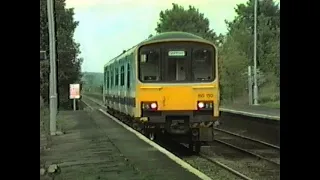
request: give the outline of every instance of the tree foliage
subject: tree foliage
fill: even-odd
[[[183,8],[185,7],[180,6],[177,4],[173,3],[172,5],[172,9],[168,9],[164,11],[161,11],[159,16],[160,16],[159,22],[157,23],[156,32],[159,33],[171,31],[180,31],[192,33],[196,35],[200,36],[208,40],[214,41],[214,42],[219,40],[219,36],[217,36],[215,32],[209,27],[209,22],[208,18],[204,17],[204,14],[199,12],[199,9],[197,9],[193,6],[189,6],[188,10]]]
[[[274,1],[270,0],[258,0],[257,21],[257,62],[259,70],[258,83],[262,102],[270,100],[279,100],[280,71],[279,67],[280,59],[280,8]],[[254,0],[250,0],[245,4],[239,4],[235,9],[237,15],[235,19],[226,23],[229,31],[225,37],[224,43],[220,50],[220,64],[224,65],[220,70],[222,75],[233,66],[229,65],[241,61],[247,66],[234,66],[236,67],[235,71],[241,74],[246,74],[248,64],[249,65],[253,66],[253,57],[254,43],[253,39],[254,29]],[[241,80],[243,81],[235,80],[232,76],[228,75],[221,79],[221,83],[224,88],[222,92],[224,99],[233,99],[233,97],[240,97],[239,92],[243,92],[247,95],[247,79]],[[236,87],[237,93],[230,94],[226,93],[226,89]],[[231,49],[230,48],[235,42],[240,45],[237,48]],[[238,85],[245,85],[243,88],[239,88]],[[229,59],[233,62],[223,62],[228,60]],[[238,52],[243,56],[237,56]],[[230,55],[234,53],[234,57]]]
[[[79,44],[75,42],[73,38],[74,32],[79,23],[74,20],[74,8],[65,8],[65,0],[55,0],[54,11],[55,18],[56,40],[57,73],[58,95],[59,100],[59,104],[61,108],[70,108],[71,106],[70,102],[68,98],[69,94],[69,84],[80,82],[81,74],[81,66],[83,59],[77,57],[80,53]],[[48,52],[48,58],[49,56],[49,37],[48,28],[47,5],[47,0],[40,0],[40,49]],[[41,62],[40,67],[40,90],[43,97],[45,101],[49,101],[49,86],[49,61],[45,62]]]

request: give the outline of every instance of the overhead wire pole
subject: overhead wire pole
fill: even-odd
[[[253,54],[254,62],[254,89],[253,87],[254,95],[254,105],[258,105],[258,92],[257,75],[257,8],[258,0],[254,0],[254,56]]]
[[[52,135],[56,135],[56,126],[57,106],[57,92],[56,65],[56,49],[55,40],[54,11],[54,0],[47,0],[47,4],[48,22],[49,37],[50,67],[50,88],[49,92],[50,100],[50,134]]]

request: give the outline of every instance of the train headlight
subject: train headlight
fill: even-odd
[[[204,108],[204,106],[205,106],[203,102],[198,102],[198,108],[201,108],[199,109]]]
[[[158,107],[157,102],[142,102],[141,106],[143,110],[157,110]]]
[[[208,110],[213,108],[213,102],[211,101],[199,101],[197,105],[199,111],[200,110],[205,110],[203,109]]]
[[[157,108],[157,104],[155,103],[151,103],[150,107],[153,109],[156,109]]]

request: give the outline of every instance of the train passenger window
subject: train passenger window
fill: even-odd
[[[109,80],[110,76],[109,78],[109,71],[107,71],[106,75],[105,79],[106,78],[107,83],[107,87],[108,89],[110,85],[109,82],[110,84]]]
[[[206,49],[198,49],[194,51],[193,50],[192,61],[192,77],[194,81],[208,81],[213,80],[214,76],[213,69],[213,61],[214,57],[211,51],[210,51]]]
[[[130,64],[127,64],[127,87],[129,90],[130,86]]]
[[[159,51],[151,50],[147,51],[144,51],[140,53],[139,64],[139,77],[141,81],[159,81],[160,79],[160,55]]]
[[[111,87],[110,85],[111,89],[114,85],[114,74],[112,70],[111,69],[110,75],[111,73],[110,77],[111,81]]]
[[[120,85],[123,86],[124,86],[124,66],[121,66],[120,73]]]
[[[117,67],[115,70],[115,86],[118,86],[119,84],[119,70]]]

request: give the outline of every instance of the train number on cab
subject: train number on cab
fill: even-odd
[[[214,97],[213,94],[198,94],[198,98],[205,98],[203,97],[209,98],[213,98]]]

